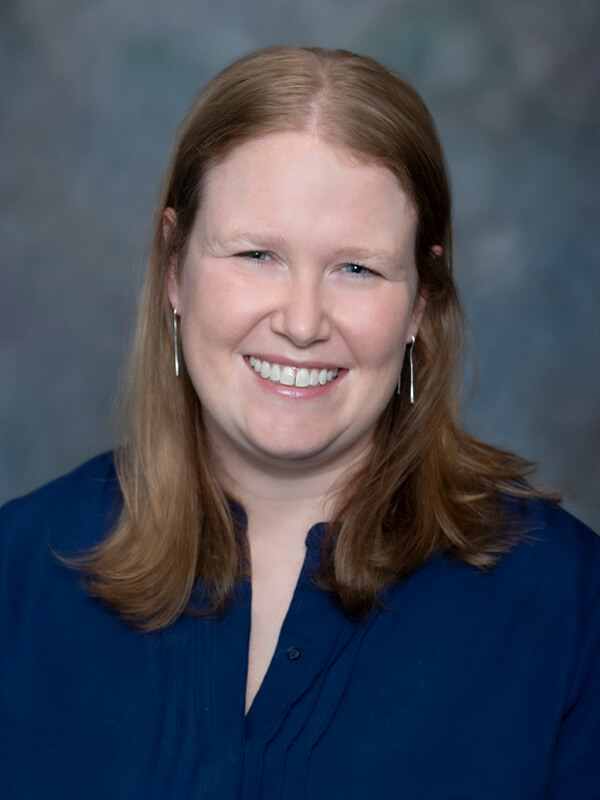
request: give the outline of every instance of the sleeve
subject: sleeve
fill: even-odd
[[[600,800],[600,589],[596,595],[584,629],[581,649],[575,672],[568,706],[558,735],[553,762],[552,778],[548,800]]]

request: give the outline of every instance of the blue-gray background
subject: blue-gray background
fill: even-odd
[[[456,274],[479,351],[479,389],[465,413],[466,425],[477,435],[539,461],[542,477],[565,488],[568,508],[600,530],[599,468],[600,416],[598,185],[600,93],[600,4],[587,0],[344,0],[219,0],[0,0],[0,231],[2,276],[0,298],[0,500],[27,491],[111,444],[111,410],[120,368],[129,338],[157,188],[173,132],[199,86],[234,58],[269,43],[303,43],[342,47],[372,55],[407,76],[424,96],[438,123],[455,188]]]

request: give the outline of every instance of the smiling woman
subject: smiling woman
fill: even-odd
[[[435,798],[596,798],[600,778],[600,543],[592,533],[528,484],[528,463],[471,438],[458,425],[462,315],[452,275],[449,185],[434,122],[414,88],[373,61],[344,51],[283,47],[252,54],[224,70],[204,89],[181,128],[161,201],[124,398],[123,436],[116,449],[0,512],[3,557],[0,710],[11,736],[0,754],[0,783],[10,798],[351,798],[405,796]]]
[[[184,259],[173,259],[168,294],[180,317],[184,361],[201,406],[205,434],[221,466],[220,483],[236,496],[235,486],[247,476],[249,458],[266,459],[282,468],[327,470],[328,482],[368,456],[376,423],[394,392],[401,369],[404,347],[417,333],[426,302],[419,293],[414,254],[417,218],[412,203],[392,173],[383,166],[358,162],[309,131],[270,133],[240,146],[209,172]],[[176,213],[170,208],[165,214],[167,237],[176,223]],[[352,263],[361,252],[361,267]]]

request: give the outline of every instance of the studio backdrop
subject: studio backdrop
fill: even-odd
[[[600,530],[600,314],[599,225],[600,5],[588,0],[338,0],[220,0],[104,0],[4,0],[0,5],[0,193],[1,290],[0,295],[0,502],[31,489],[111,445],[111,412],[119,375],[130,338],[160,178],[175,129],[200,86],[230,61],[256,48],[277,43],[310,44],[351,49],[372,56],[406,76],[424,96],[436,119],[450,168],[455,198],[455,271],[478,351],[478,388],[473,396],[471,366],[464,376],[471,399],[464,412],[465,424],[474,434],[539,462],[541,478],[564,489],[567,507]]]

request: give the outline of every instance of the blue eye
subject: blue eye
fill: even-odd
[[[365,267],[358,264],[351,263],[343,266],[343,271],[348,274],[354,277],[359,277],[359,278],[371,276],[375,274],[369,269]]]
[[[240,257],[245,258],[249,260],[260,262],[267,260],[268,256],[268,253],[261,251],[250,251],[244,252],[239,254]]]

